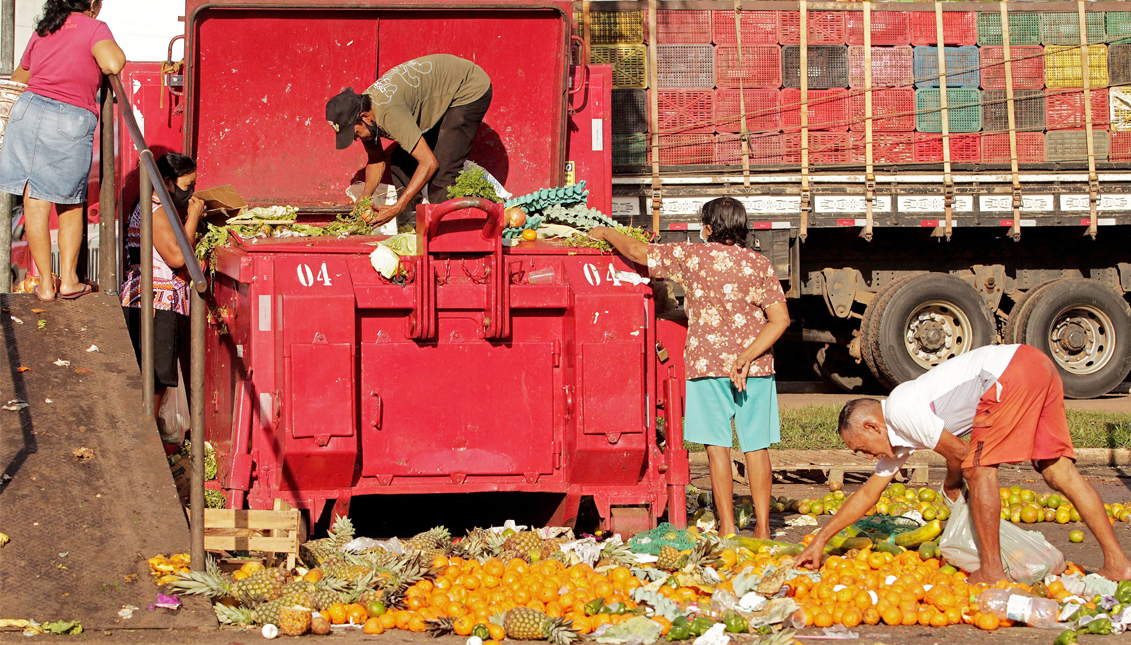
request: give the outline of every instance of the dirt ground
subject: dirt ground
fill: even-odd
[[[833,390],[823,383],[803,382],[781,382],[779,389],[779,404],[786,408],[803,408],[809,406],[825,406],[834,405],[839,406],[859,396]],[[1126,383],[1112,393],[1091,399],[1083,400],[1066,400],[1066,407],[1071,410],[1112,413],[1131,413],[1131,393],[1128,392]]]
[[[969,626],[962,625],[944,628],[864,626],[856,628],[860,638],[852,642],[862,645],[937,645],[946,641],[974,645],[1050,644],[1056,633],[1023,627],[984,632]],[[38,636],[30,640],[16,632],[0,633],[0,642],[17,642],[102,643],[124,645],[191,643],[201,645],[249,645],[266,641],[259,632],[226,628],[218,631],[152,630],[123,630],[112,632],[89,632],[76,636]],[[1041,523],[1028,528],[1037,528],[1072,561],[1088,568],[1098,568],[1102,559],[1095,541],[1089,532],[1081,545],[1068,542],[1068,532],[1083,525],[1062,525]],[[322,638],[325,642],[346,645],[361,643],[437,643],[441,645],[462,645],[464,638],[451,637],[435,640],[424,635],[391,631],[379,636],[364,635],[359,631],[339,628],[334,634]],[[1107,468],[1086,469],[1085,474],[1107,503],[1131,501],[1131,478]],[[823,481],[796,479],[789,481],[775,480],[774,494],[798,498],[823,495],[828,489]],[[1016,484],[1042,493],[1049,489],[1031,468],[1003,467],[1001,473],[1002,486]],[[774,515],[771,520],[772,528],[780,532],[780,539],[797,541],[813,528],[786,528],[783,523],[792,515]],[[692,468],[693,483],[702,488],[709,487],[705,458],[693,455]],[[1083,636],[1079,641],[1089,645],[1131,643],[1131,635],[1118,636]],[[1116,524],[1116,532],[1125,550],[1131,553],[1131,524]],[[803,642],[823,642],[804,638],[823,636],[819,629],[806,629],[798,633]],[[855,490],[864,479],[848,474],[845,486],[847,493]],[[939,486],[941,469],[932,469],[932,485]],[[749,491],[739,482],[735,482],[735,495],[745,495]],[[311,639],[318,643],[319,636],[305,636],[304,642]],[[754,639],[743,637],[734,642],[749,642]],[[820,520],[823,526],[830,516],[822,516]],[[294,639],[279,637],[284,643]]]

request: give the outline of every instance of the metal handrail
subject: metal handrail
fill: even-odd
[[[177,211],[159,173],[152,153],[145,142],[133,112],[127,104],[123,103],[123,107],[120,111],[130,136],[139,154],[139,161],[144,170],[148,173],[154,190],[157,194],[175,235],[179,249],[186,260],[185,265],[192,279],[192,286],[198,293],[204,293],[208,287],[206,279],[199,263],[192,260],[196,257],[193,247],[187,239],[182,224],[178,218]],[[116,74],[107,76],[116,95],[124,101],[125,93],[119,76]]]
[[[103,97],[101,151],[102,203],[100,207],[101,244],[105,245],[116,238],[113,220],[118,215],[114,190],[113,94],[119,98],[120,113],[139,156],[140,174],[141,318],[141,363],[143,408],[150,419],[155,417],[153,372],[154,368],[152,206],[152,195],[155,191],[170,223],[192,281],[190,304],[191,367],[190,372],[190,427],[193,433],[190,499],[191,565],[194,570],[203,571],[205,567],[204,534],[204,443],[204,395],[206,308],[204,297],[208,284],[156,165],[153,155],[145,141],[124,91],[120,77],[116,74],[107,76],[109,92]],[[108,258],[110,248],[105,248],[100,268],[102,280],[114,280],[116,263]]]

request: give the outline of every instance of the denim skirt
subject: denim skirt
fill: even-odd
[[[97,117],[89,110],[25,91],[12,106],[0,149],[0,191],[22,196],[26,185],[28,197],[59,204],[76,204],[84,202],[86,198],[93,154],[93,139],[97,123]]]

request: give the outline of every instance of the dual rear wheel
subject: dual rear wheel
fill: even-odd
[[[866,309],[860,329],[861,355],[872,374],[888,389],[916,377],[947,360],[998,340],[994,315],[980,294],[965,281],[947,274],[929,273],[897,279],[880,290]],[[1058,367],[1068,398],[1088,398],[1105,394],[1120,384],[1131,369],[1131,308],[1118,292],[1096,281],[1076,278],[1051,281],[1028,291],[1013,308],[1001,340],[1006,344],[1021,343],[1032,345],[1051,356]]]

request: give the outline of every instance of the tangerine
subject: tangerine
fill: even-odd
[[[374,617],[367,620],[364,624],[362,630],[366,634],[382,634],[385,628],[383,627],[381,617]]]
[[[862,613],[857,608],[851,608],[846,610],[841,618],[840,623],[844,625],[845,627],[850,628],[858,626],[862,620]]]
[[[877,625],[881,619],[880,613],[876,607],[868,607],[862,611],[862,621],[869,625]]]
[[[832,614],[826,611],[821,611],[814,616],[814,626],[821,628],[830,627],[834,621]]]
[[[397,623],[396,612],[387,612],[376,618],[378,618],[383,629],[391,629],[396,628]]]
[[[986,630],[996,630],[999,626],[1000,622],[997,616],[988,613],[986,614],[979,614],[975,616],[974,624],[981,629]]]
[[[330,622],[333,624],[345,624],[348,620],[348,612],[346,606],[342,603],[333,603],[327,608],[330,616]]]
[[[894,626],[902,624],[903,619],[902,612],[897,607],[888,607],[883,613],[881,617],[884,623],[890,626]]]
[[[488,622],[485,624],[489,631],[490,636],[492,640],[501,641],[506,638],[506,633],[504,627]]]

